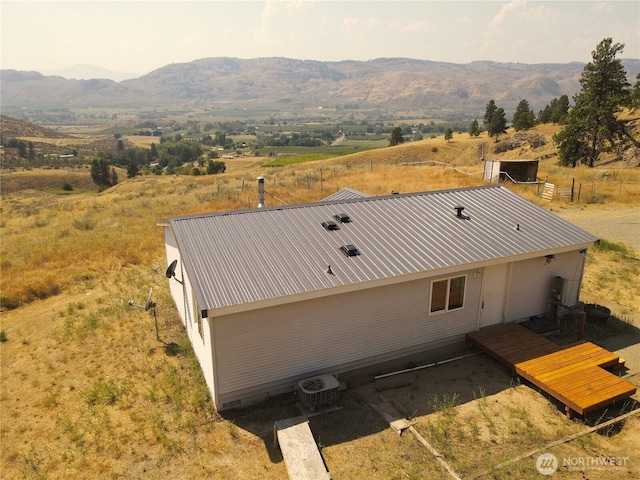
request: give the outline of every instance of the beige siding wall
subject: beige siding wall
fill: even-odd
[[[464,334],[476,328],[481,279],[473,277],[473,272],[463,272],[468,274],[464,308],[438,315],[428,316],[429,295],[431,279],[362,290],[345,294],[216,318],[213,323],[214,351],[218,391],[218,408],[224,403],[251,396],[278,393],[285,389],[291,389],[299,379],[322,372],[332,373],[414,353],[430,345],[436,346],[463,339]]]
[[[164,273],[166,268],[174,260],[178,259],[178,265],[176,269],[176,276],[178,279],[182,279],[183,270],[182,267],[181,256],[177,246],[177,243],[172,231],[169,227],[164,227],[165,246],[166,254],[166,264],[164,268],[160,265],[158,271]],[[186,314],[185,309],[185,304],[183,300],[183,286],[175,280],[169,280],[169,286],[170,292],[183,324],[185,324],[185,318]]]
[[[578,303],[581,278],[585,256],[578,251],[556,255],[548,265],[544,256],[537,258],[514,263],[512,273],[506,317],[506,321],[514,321],[525,320],[531,316],[544,314],[548,311],[552,285],[555,277],[559,276],[566,279],[564,287],[563,303],[573,306]]]
[[[205,379],[215,402],[216,392],[213,370],[213,358],[209,347],[213,342],[209,322],[203,318],[203,336],[199,334],[197,326],[197,313],[190,280],[184,269],[175,238],[170,228],[164,227],[165,237],[167,266],[174,260],[178,260],[176,271],[176,278],[182,281],[182,284],[174,279],[168,280],[170,292],[178,312],[202,369]],[[159,271],[164,271],[161,267]]]

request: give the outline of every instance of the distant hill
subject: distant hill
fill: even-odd
[[[87,65],[83,64],[54,70],[43,71],[39,73],[49,76],[60,76],[69,79],[109,79],[117,82],[140,77],[141,74],[120,72],[107,69],[92,65]]]
[[[4,138],[36,137],[37,138],[63,138],[70,137],[45,127],[41,127],[32,123],[20,120],[3,115],[0,115],[0,132]]]
[[[537,111],[562,94],[572,95],[580,90],[579,81],[584,65],[580,63],[544,64],[499,63],[486,61],[459,64],[400,58],[382,58],[369,61],[326,62],[277,58],[243,59],[216,57],[165,66],[139,78],[116,82],[104,79],[74,80],[32,72],[0,70],[0,107],[59,108],[78,108],[99,107],[122,108],[190,106],[207,107],[274,108],[289,109],[309,107],[337,107],[352,109],[383,109],[388,112],[418,112],[422,115],[439,116],[458,112],[483,114],[487,102],[492,99],[508,112],[513,111],[521,99],[527,99],[533,111]],[[640,60],[623,60],[631,84],[640,70]]]

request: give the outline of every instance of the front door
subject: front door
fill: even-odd
[[[481,328],[500,323],[503,323],[503,318],[505,302],[505,295],[507,287],[507,280],[508,264],[503,264],[483,268],[482,293],[479,326]]]

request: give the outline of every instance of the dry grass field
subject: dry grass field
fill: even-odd
[[[272,440],[273,420],[299,415],[296,406],[280,398],[248,410],[219,414],[214,409],[169,294],[166,279],[152,272],[152,265],[165,266],[162,232],[156,219],[177,214],[240,208],[256,205],[256,176],[265,175],[268,205],[319,200],[346,186],[372,195],[482,184],[480,145],[488,139],[459,134],[451,142],[435,139],[323,161],[273,169],[260,167],[263,159],[228,160],[226,174],[211,176],[147,176],[126,180],[99,194],[84,187],[88,172],[37,171],[2,174],[2,203],[0,215],[1,316],[0,477],[10,479],[124,478],[183,479],[286,479],[286,468]],[[600,418],[568,420],[556,405],[529,387],[516,383],[501,366],[480,354],[467,359],[402,377],[381,395],[399,413],[415,422],[415,427],[464,479],[487,471],[483,478],[540,478],[533,455],[501,469],[498,464],[586,429]],[[312,418],[311,427],[334,479],[440,479],[446,475],[436,458],[407,432],[399,438],[370,406],[382,401],[373,383],[354,380],[341,399],[342,410]],[[514,188],[517,192],[563,216],[576,211],[594,214],[589,218],[615,218],[615,212],[640,207],[639,170],[618,164],[596,169],[559,170],[552,155],[541,162],[541,176],[548,175],[550,181],[598,184],[596,195],[585,196],[581,202],[541,201],[534,186]],[[638,331],[631,321],[640,309],[638,251],[622,246],[613,229],[605,247],[590,252],[583,293],[611,306],[619,320],[609,335],[629,335]],[[603,434],[593,433],[547,450],[560,457],[629,457],[624,470],[557,472],[558,479],[640,479],[640,419],[636,416]],[[128,305],[129,298],[142,304],[152,286],[160,335],[157,339],[153,315]],[[553,152],[526,147],[503,154],[504,158],[539,158]],[[79,187],[66,196],[55,191],[63,176],[77,179]],[[627,378],[640,386],[638,374]]]

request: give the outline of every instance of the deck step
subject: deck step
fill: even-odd
[[[467,334],[467,341],[485,352],[537,387],[564,404],[567,408],[568,416],[573,412],[585,414],[627,398],[636,393],[637,387],[614,374],[610,370],[618,370],[624,367],[625,361],[616,354],[589,342],[580,342],[562,347],[518,324],[506,324],[485,329]]]

